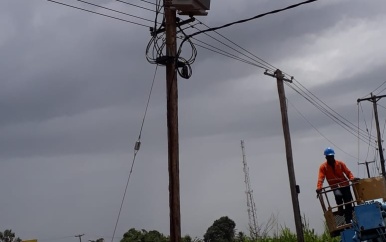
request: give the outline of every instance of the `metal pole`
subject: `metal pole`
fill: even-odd
[[[275,75],[276,75],[278,91],[282,118],[282,123],[285,143],[288,171],[290,187],[292,200],[294,215],[295,222],[297,235],[297,242],[304,242],[303,228],[302,224],[299,204],[297,187],[296,183],[294,167],[293,162],[291,142],[289,126],[286,101],[282,72],[280,70],[276,70]]]
[[[168,146],[168,160],[169,182],[169,196],[170,218],[170,242],[181,242],[181,229],[180,206],[180,194],[179,171],[179,144],[178,121],[178,93],[176,69],[176,54],[177,50],[176,39],[176,10],[171,8],[171,0],[164,0],[164,1],[166,44],[166,55],[168,58],[166,65],[166,72],[167,110]]]

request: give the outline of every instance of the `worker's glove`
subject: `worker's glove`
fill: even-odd
[[[319,198],[321,191],[321,189],[316,189],[317,197],[318,198]]]
[[[351,180],[354,182],[356,182],[360,180],[360,178],[355,178]]]

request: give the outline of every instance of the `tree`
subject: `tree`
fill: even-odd
[[[124,234],[122,239],[121,242],[168,242],[168,238],[166,237],[161,233],[155,230],[149,231],[144,230],[144,229],[140,231],[135,229],[136,228],[132,228]]]
[[[207,242],[232,242],[235,236],[235,229],[236,225],[234,221],[226,216],[224,216],[219,219],[214,221],[213,225],[208,228],[207,231],[204,236],[204,241]]]
[[[6,230],[2,233],[1,231],[0,234],[0,242],[19,242],[23,241],[21,239],[17,237],[16,239],[15,237],[15,233],[12,232],[12,230]]]
[[[239,242],[243,242],[248,240],[248,237],[241,231],[239,231],[236,237],[237,237],[235,241]]]
[[[89,240],[89,242],[104,242],[104,238],[100,238],[96,240]]]

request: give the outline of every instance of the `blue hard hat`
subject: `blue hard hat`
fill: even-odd
[[[329,147],[324,150],[324,155],[327,156],[331,156],[335,155],[335,153],[333,149]]]

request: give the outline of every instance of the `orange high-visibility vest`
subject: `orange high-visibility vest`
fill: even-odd
[[[348,179],[350,180],[354,179],[354,177],[352,173],[342,161],[336,160],[335,161],[335,168],[333,169],[326,161],[320,165],[318,176],[317,189],[321,189],[323,186],[324,179],[326,178],[328,183],[331,187],[332,188],[340,187],[349,185]]]

